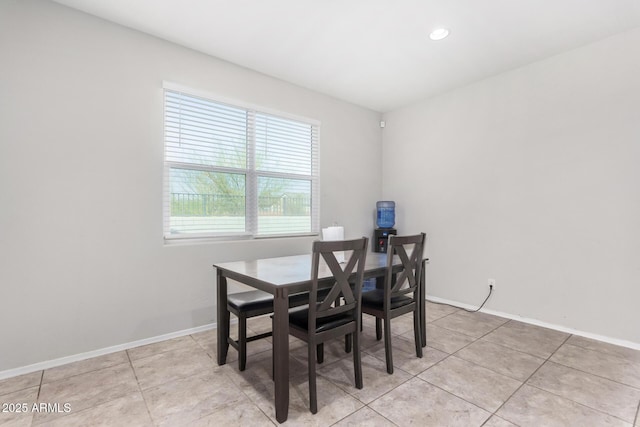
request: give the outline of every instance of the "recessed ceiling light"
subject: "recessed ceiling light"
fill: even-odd
[[[449,35],[449,30],[445,28],[437,28],[431,32],[429,36],[431,40],[436,41],[441,40],[445,38]]]

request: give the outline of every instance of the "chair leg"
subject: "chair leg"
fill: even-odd
[[[353,338],[353,356],[355,376],[355,384],[357,389],[363,389],[362,366],[361,362],[360,341],[360,336],[359,332],[355,332],[352,334]]]
[[[416,354],[418,358],[423,358],[422,344],[422,340],[421,325],[419,307],[417,307],[413,314],[414,322],[414,338],[416,350]]]
[[[228,342],[230,338],[230,318],[231,314],[228,309],[222,314],[223,319],[224,331],[226,331],[226,338],[223,342],[221,351],[224,355],[223,360],[227,361],[226,359],[228,352],[229,344]],[[217,348],[220,350],[220,347]],[[220,343],[217,344],[220,345]]]
[[[247,343],[246,338],[246,334],[247,330],[246,325],[246,317],[242,312],[238,317],[238,338],[239,354],[239,358],[238,362],[240,371],[244,371],[246,368],[246,347]]]
[[[378,340],[379,341],[382,337],[382,321],[380,318],[376,317],[376,340]]]
[[[313,414],[317,413],[317,402],[316,379],[315,361],[314,352],[314,346],[317,350],[318,347],[310,342],[308,344],[308,365],[309,387],[309,392],[310,410]]]
[[[350,334],[346,334],[345,337],[345,352],[347,353],[351,352],[351,345],[352,347],[351,340],[351,336]],[[336,307],[341,305],[341,302],[342,298],[338,298],[335,303],[335,305]]]
[[[324,360],[324,345],[323,343],[319,343],[316,347],[316,352],[317,362],[318,364],[322,364]]]
[[[384,318],[384,330],[385,352],[387,368],[387,372],[392,375],[394,371],[393,365],[392,352],[391,333],[390,328],[390,318]]]

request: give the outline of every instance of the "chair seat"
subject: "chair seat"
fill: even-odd
[[[332,316],[329,316],[317,319],[316,324],[316,333],[321,332],[335,328],[349,323],[350,322],[354,321],[353,314],[345,313]],[[308,305],[290,310],[289,313],[289,322],[295,326],[306,331],[308,328]]]
[[[273,308],[273,296],[270,294],[259,290],[250,291],[231,294],[228,295],[228,305],[233,308],[239,311],[244,311]]]
[[[362,307],[368,307],[382,310],[384,301],[384,289],[376,289],[371,291],[365,292],[362,295]],[[412,303],[415,299],[405,296],[400,296],[391,298],[391,309],[395,309]]]
[[[238,311],[243,311],[268,310],[273,311],[273,295],[259,290],[252,290],[254,291],[249,291],[231,294],[228,295],[228,305],[232,308]],[[290,306],[297,306],[308,303],[309,294],[308,291],[289,295]],[[325,296],[331,289],[323,289],[318,291],[318,296]]]

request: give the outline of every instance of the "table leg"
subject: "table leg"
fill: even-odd
[[[422,347],[426,347],[426,262],[426,258],[422,262],[422,266],[420,280],[420,313],[421,331],[421,335]]]
[[[229,345],[227,339],[229,335],[230,313],[227,309],[227,280],[219,269],[217,269],[216,277],[217,279],[217,361],[218,365],[225,365]]]
[[[274,300],[273,339],[274,376],[275,388],[275,400],[276,418],[278,422],[282,423],[286,421],[288,416],[289,398],[289,317],[288,312],[289,308],[288,293],[288,289],[277,289]]]

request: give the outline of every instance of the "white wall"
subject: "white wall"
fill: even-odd
[[[640,28],[479,82],[385,115],[386,127],[383,132],[383,198],[397,201],[398,226],[404,231],[426,231],[428,235],[428,295],[478,306],[487,294],[487,278],[496,278],[496,290],[486,308],[632,343],[640,342]]]
[[[6,0],[0,3],[0,261],[0,371],[107,347],[215,322],[215,278],[212,264],[223,261],[285,255],[309,252],[312,238],[274,239],[164,246],[162,235],[163,126],[162,81],[166,80],[224,96],[321,121],[321,225],[326,226],[336,221],[345,226],[349,238],[371,233],[375,203],[381,196],[381,149],[380,114],[351,105],[48,2]]]

